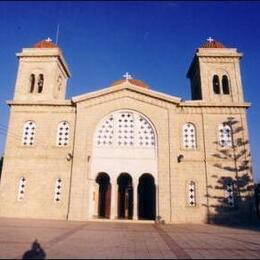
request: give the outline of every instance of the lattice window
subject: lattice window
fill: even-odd
[[[127,112],[120,112],[117,118],[116,141],[117,145],[120,146],[133,146],[134,144],[134,117],[133,113]]]
[[[22,201],[23,200],[25,195],[25,191],[26,179],[23,177],[21,177],[19,181],[18,192],[18,198],[17,196],[18,201]]]
[[[62,185],[62,181],[59,177],[56,181],[55,186],[55,188],[54,201],[57,202],[61,201],[61,195]]]
[[[220,124],[218,128],[219,133],[219,145],[223,148],[227,148],[232,147],[232,134],[231,127],[227,124]]]
[[[57,146],[67,146],[69,142],[69,123],[67,121],[63,121],[58,124],[57,137],[57,142],[56,140]]]
[[[114,125],[114,119],[113,115],[111,115],[105,120],[99,128],[97,133],[96,140],[96,144],[99,146],[108,146],[112,145],[113,137],[114,129],[113,131]]]
[[[99,127],[96,132],[95,137],[95,144],[100,147],[109,146],[107,147],[113,146],[122,147],[126,146],[133,147],[131,146],[140,147],[153,147],[155,144],[155,134],[153,129],[150,123],[144,117],[137,113],[128,111],[119,111],[112,114],[105,119]]]
[[[188,202],[189,206],[193,207],[196,206],[196,196],[195,183],[191,181],[191,182],[188,183]]]
[[[230,207],[234,207],[235,202],[234,197],[234,189],[233,182],[229,182],[226,184],[225,191],[225,196],[227,204]]]
[[[196,130],[194,125],[190,123],[187,123],[183,125],[183,147],[187,149],[195,149],[196,147]]]
[[[35,138],[36,125],[35,124],[33,121],[29,121],[24,124],[23,133],[22,141],[23,145],[30,146],[32,146],[34,142]]]
[[[139,115],[138,121],[139,120],[138,138],[138,142],[137,145],[142,146],[150,147],[155,145],[155,137],[154,132],[150,124],[144,117],[140,116]]]

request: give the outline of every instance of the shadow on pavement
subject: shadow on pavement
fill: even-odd
[[[24,253],[22,260],[23,259],[45,259],[46,255],[45,251],[43,249],[37,239],[32,243],[32,248]]]

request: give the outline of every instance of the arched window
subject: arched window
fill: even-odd
[[[155,145],[155,137],[154,132],[151,125],[150,124],[145,118],[140,115],[139,115],[137,120],[138,120],[137,126],[138,125],[137,131],[138,141],[139,141],[138,145],[141,146],[147,147],[151,147]]]
[[[196,191],[195,182],[191,181],[188,184],[188,205],[192,207],[196,206]]]
[[[58,124],[57,133],[56,145],[59,146],[67,146],[69,142],[69,123],[67,121],[63,121]]]
[[[38,93],[42,93],[43,90],[44,78],[43,74],[39,74],[38,79]]]
[[[25,191],[26,179],[23,177],[21,177],[19,181],[18,192],[18,198],[17,196],[18,201],[22,201],[23,200],[25,195]]]
[[[223,75],[222,80],[222,86],[223,94],[227,95],[230,94],[229,88],[229,84],[228,77],[225,75]]]
[[[61,201],[61,196],[62,182],[61,178],[58,178],[55,183],[55,190],[54,197],[54,201],[57,202]]]
[[[183,125],[183,147],[187,149],[195,149],[196,147],[196,131],[195,126],[191,123],[187,123]]]
[[[232,207],[234,207],[235,203],[234,194],[234,188],[233,181],[228,181],[225,185],[225,197],[227,205],[227,206]]]
[[[227,148],[232,147],[232,132],[231,127],[227,124],[220,124],[218,128],[218,133],[219,145],[224,148]]]
[[[220,86],[219,77],[216,75],[214,75],[213,78],[213,90],[215,94],[220,94]]]
[[[36,75],[32,74],[30,76],[30,93],[33,93],[34,92],[35,84],[35,76]]]
[[[34,143],[35,138],[36,126],[34,122],[32,121],[28,121],[24,124],[22,140],[23,145],[30,146],[32,146]]]
[[[155,147],[155,134],[153,129],[151,125],[148,120],[138,113],[127,111],[120,111],[112,114],[105,118],[99,126],[96,132],[95,137],[95,144],[100,147],[103,146],[109,147],[112,146],[123,147],[127,146],[132,147]]]

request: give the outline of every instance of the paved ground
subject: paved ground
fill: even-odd
[[[243,259],[256,258],[260,258],[260,227],[253,230],[248,229],[224,227],[209,225],[164,225],[102,222],[76,222],[37,220],[32,220],[10,219],[0,218],[0,258],[9,258],[21,259],[26,251],[30,251],[34,240],[38,240],[47,258],[53,259],[64,258],[139,258],[173,258],[177,259],[202,258],[238,258]]]

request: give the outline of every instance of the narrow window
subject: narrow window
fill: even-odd
[[[226,183],[225,188],[225,197],[227,205],[227,206],[232,207],[234,207],[235,203],[234,194],[234,186],[232,181],[230,181]]]
[[[59,146],[67,146],[69,142],[69,123],[67,121],[63,121],[58,124],[57,134],[56,145]]]
[[[57,202],[61,201],[61,191],[62,185],[61,187],[62,183],[62,180],[59,178],[58,178],[55,183],[55,190],[54,197],[54,201]]]
[[[38,93],[42,93],[43,90],[44,78],[43,74],[39,74],[38,79]]]
[[[34,144],[35,136],[36,126],[34,122],[32,121],[28,121],[24,124],[22,140],[22,144],[26,146],[32,146]]]
[[[213,78],[213,90],[215,94],[220,94],[220,86],[219,77],[216,75],[214,75]]]
[[[196,206],[196,196],[195,183],[192,181],[188,183],[188,205],[192,207]]]
[[[222,80],[222,84],[223,94],[227,95],[230,94],[229,88],[229,84],[228,77],[225,75],[223,75]]]
[[[62,78],[63,77],[59,76],[57,82],[58,87],[58,91],[60,91],[62,87]]]
[[[220,124],[218,128],[218,133],[219,145],[223,148],[227,148],[232,147],[232,134],[231,127],[227,124]]]
[[[183,147],[187,149],[195,149],[196,147],[196,130],[194,125],[190,123],[187,123],[183,125]]]
[[[33,93],[34,92],[35,82],[35,76],[36,75],[32,74],[30,76],[30,93]]]
[[[17,196],[18,201],[22,201],[24,199],[25,193],[25,189],[26,179],[23,177],[21,177],[19,181],[18,192],[18,198]]]

